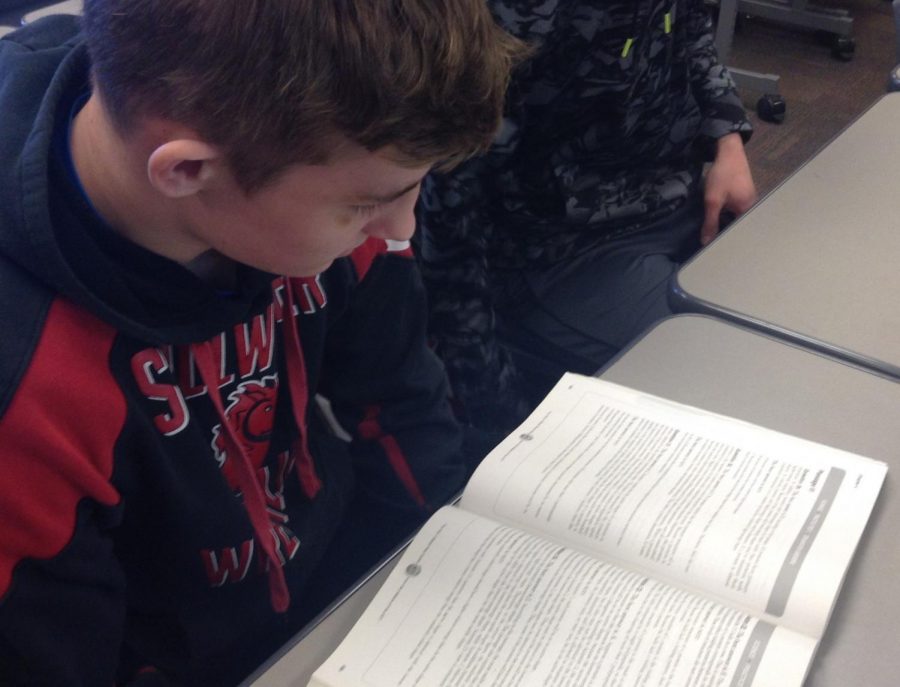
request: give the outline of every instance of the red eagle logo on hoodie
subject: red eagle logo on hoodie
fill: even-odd
[[[228,397],[230,404],[225,410],[227,420],[255,472],[261,471],[269,449],[274,423],[278,385],[276,377],[270,376],[258,381],[251,381],[240,384]],[[238,479],[233,462],[234,458],[228,455],[227,442],[222,427],[219,425],[213,428],[213,440],[212,445],[215,457],[226,481],[234,491],[240,491]]]

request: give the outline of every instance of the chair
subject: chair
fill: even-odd
[[[819,31],[830,37],[832,56],[845,62],[851,60],[855,51],[855,43],[852,37],[852,19],[846,10],[820,6],[808,0],[738,0],[738,12],[790,26],[794,26]]]
[[[893,10],[896,33],[896,52],[897,50],[896,60],[897,64],[891,72],[888,85],[888,92],[895,92],[900,91],[900,0],[893,0],[892,4]]]
[[[784,121],[786,110],[786,104],[779,91],[780,76],[773,74],[764,74],[740,69],[729,65],[729,70],[734,79],[739,91],[749,91],[763,94],[757,102],[756,110],[762,120],[775,123]],[[727,63],[731,48],[738,10],[738,0],[720,0],[716,25],[715,46],[721,62]]]

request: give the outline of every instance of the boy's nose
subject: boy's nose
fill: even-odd
[[[414,210],[418,194],[410,192],[408,196],[397,200],[381,215],[374,219],[364,230],[366,234],[387,240],[402,241],[409,241],[415,232],[416,222]]]

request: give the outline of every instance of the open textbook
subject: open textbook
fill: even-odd
[[[543,685],[785,687],[801,685],[887,470],[883,463],[655,397],[593,378],[567,374],[533,414],[483,461],[466,488],[458,506],[440,509],[416,536],[376,597],[341,645],[311,679],[314,687],[453,687]]]

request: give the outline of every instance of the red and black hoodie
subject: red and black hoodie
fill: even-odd
[[[315,578],[337,573],[318,566],[352,498],[364,493],[392,522],[415,522],[456,492],[463,479],[458,430],[447,407],[443,369],[424,344],[423,292],[408,249],[373,239],[313,279],[284,279],[242,267],[234,292],[218,292],[179,265],[129,243],[103,224],[81,192],[68,159],[66,134],[71,113],[88,88],[88,58],[73,18],[54,17],[21,30],[0,41],[0,684],[121,685],[151,673],[173,685],[235,683],[271,646],[264,640],[290,630],[290,618]],[[328,398],[340,423],[353,437],[349,444],[333,438],[317,410],[314,394]]]

